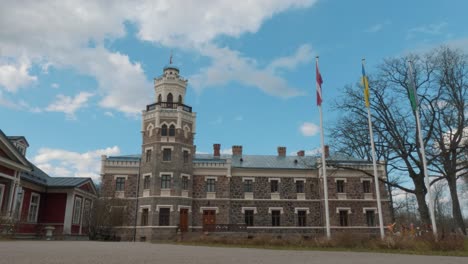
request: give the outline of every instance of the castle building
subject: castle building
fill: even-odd
[[[221,232],[293,234],[306,236],[323,235],[325,231],[323,188],[323,179],[320,168],[322,163],[318,157],[308,156],[301,150],[294,156],[286,156],[286,147],[278,147],[276,155],[245,155],[242,146],[232,146],[232,155],[221,155],[221,144],[214,144],[212,154],[197,154],[194,142],[196,130],[196,113],[184,102],[188,81],[182,78],[177,67],[170,65],[164,68],[162,75],[154,80],[155,102],[146,106],[142,114],[142,141],[141,154],[122,156],[102,156],[102,198],[113,203],[110,209],[119,219],[114,227],[121,240],[154,240],[170,238],[181,232],[194,232],[198,231]],[[373,179],[363,172],[373,173],[372,162],[350,158],[339,154],[329,155],[327,146],[328,185],[330,216],[332,234],[338,232],[378,233],[377,207]],[[384,184],[380,184],[384,222],[389,223],[390,205]],[[378,171],[381,178],[386,177],[383,163],[379,163]]]

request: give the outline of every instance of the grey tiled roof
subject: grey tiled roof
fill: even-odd
[[[211,162],[216,163],[221,162],[225,162],[226,159],[231,158],[232,160],[232,167],[241,168],[250,168],[293,169],[310,169],[315,168],[316,162],[315,163],[316,157],[308,156],[298,157],[300,156],[290,156],[282,157],[271,155],[244,155],[240,156],[232,155],[222,155],[218,158],[214,158],[212,154],[196,154],[194,159],[194,163],[207,162]]]
[[[320,156],[290,156],[280,157],[276,155],[244,155],[240,156],[223,154],[219,157],[214,158],[213,154],[196,154],[193,160],[193,163],[225,163],[228,159],[232,159],[232,167],[237,168],[247,168],[280,169],[313,169],[317,168],[317,162],[320,158]],[[350,157],[340,153],[335,153],[328,158],[327,157],[327,162],[343,163],[369,163],[369,161]],[[126,155],[124,156],[111,156],[106,159],[110,160],[135,161],[140,159],[141,155]]]
[[[141,155],[137,154],[132,154],[134,155],[129,155],[115,156],[111,156],[107,157],[107,160],[123,160],[134,161],[138,161],[141,157]]]
[[[20,176],[22,180],[26,180],[40,185],[54,188],[61,187],[75,187],[91,179],[90,178],[84,177],[52,177],[48,175],[43,171],[36,166],[32,164],[33,170],[30,172],[22,172],[21,176]]]

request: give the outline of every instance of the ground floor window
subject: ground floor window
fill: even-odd
[[[306,226],[306,216],[307,212],[304,210],[302,210],[297,212],[298,222],[297,221],[299,227],[300,226]]]
[[[375,212],[371,210],[367,210],[369,211],[366,211],[366,221],[368,226],[375,226]]]
[[[280,226],[280,217],[281,211],[279,210],[273,210],[271,211],[272,221],[272,226]]]
[[[340,213],[339,214],[340,226],[348,226],[348,211],[346,210],[342,210],[338,212]]]
[[[40,199],[40,195],[36,193],[32,193],[31,196],[29,209],[28,214],[28,222],[37,222],[38,212]]]
[[[81,216],[82,202],[82,198],[80,197],[75,197],[74,209],[73,213],[73,217],[72,224],[80,224]]]
[[[244,215],[245,220],[245,224],[248,226],[253,226],[254,224],[254,210],[245,210]]]
[[[148,224],[149,213],[149,209],[148,208],[144,208],[142,211],[141,218],[141,226],[147,226]]]
[[[170,208],[160,208],[159,211],[159,225],[162,226],[169,226],[170,224]]]

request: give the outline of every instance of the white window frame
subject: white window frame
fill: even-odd
[[[271,214],[273,210],[274,211],[280,211],[280,214],[284,214],[284,212],[283,207],[269,207],[268,209],[268,213]]]
[[[241,207],[241,210],[242,214],[245,214],[245,211],[248,210],[253,210],[255,215],[256,213],[257,215],[257,207]]]
[[[306,207],[296,207],[295,209],[294,207],[295,214],[298,214],[298,211],[306,211],[306,214],[310,214],[310,208]]]
[[[37,222],[38,214],[40,203],[40,194],[38,193],[32,192],[31,194],[29,206],[28,213],[28,222],[38,223]],[[38,197],[37,203],[36,205],[35,203],[36,207],[34,214],[34,219],[32,219],[31,215],[31,211],[33,203],[32,204],[33,197]]]
[[[338,215],[340,211],[347,211],[349,215],[350,214],[352,213],[352,212],[350,207],[336,207],[336,212]]]
[[[83,202],[83,198],[78,196],[75,196],[74,203],[73,214],[72,221],[72,225],[79,225],[81,221],[82,208]],[[79,206],[77,206],[78,200],[79,202]]]
[[[363,207],[363,214],[366,214],[367,211],[374,211],[375,214],[378,214],[378,211],[376,207]]]
[[[173,212],[174,211],[173,206],[174,205],[157,205],[156,208],[156,212],[159,212],[161,208],[166,208],[170,209],[170,212]]]
[[[149,190],[151,187],[151,183],[152,173],[146,173],[142,175],[143,177],[143,186],[143,190]],[[150,178],[150,182],[149,186],[150,185],[148,189],[146,189],[144,188],[145,186],[144,187],[145,178],[148,177]]]

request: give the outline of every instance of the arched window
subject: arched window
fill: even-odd
[[[158,102],[162,102],[162,97],[160,93],[158,97]]]
[[[178,101],[181,105],[182,101],[182,97],[183,96],[179,95],[178,100]]]
[[[167,136],[168,132],[168,128],[166,124],[163,124],[161,128],[161,136]]]
[[[173,101],[173,97],[172,93],[169,93],[167,96],[167,101],[168,103],[172,103]]]
[[[175,126],[174,125],[170,125],[169,130],[169,136],[175,136]]]

